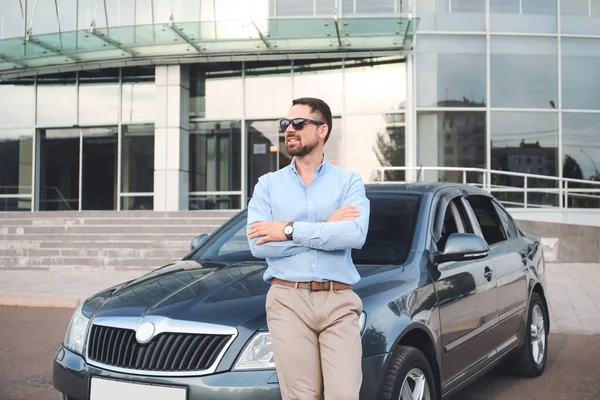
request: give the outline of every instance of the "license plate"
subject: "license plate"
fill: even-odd
[[[98,378],[92,377],[91,384],[91,389],[90,400],[129,400],[133,399],[154,400],[187,400],[187,392],[186,388],[182,388],[170,387],[119,381]]]

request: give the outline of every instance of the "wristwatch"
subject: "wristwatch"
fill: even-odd
[[[293,222],[289,222],[284,228],[284,233],[287,239],[289,240],[293,240],[293,230],[294,232],[293,224],[294,224]]]

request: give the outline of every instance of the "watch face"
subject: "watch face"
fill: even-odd
[[[289,225],[284,228],[284,233],[287,234],[291,234],[293,230],[292,226],[289,226]]]

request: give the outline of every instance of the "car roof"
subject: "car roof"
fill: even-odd
[[[471,194],[476,194],[490,196],[490,193],[476,186],[468,184],[449,182],[425,181],[417,181],[419,182],[401,183],[368,183],[364,185],[367,192],[376,192],[380,191],[391,192],[398,192],[419,193],[423,194],[428,193],[435,193],[441,190],[453,188],[461,189]]]

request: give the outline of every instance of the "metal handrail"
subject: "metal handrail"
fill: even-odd
[[[600,181],[586,180],[551,176],[518,172],[495,170],[483,168],[463,167],[423,166],[413,167],[400,166],[374,167],[368,182],[381,184],[390,183],[406,183],[425,180],[424,172],[429,171],[445,172],[443,171],[461,172],[462,183],[477,186],[489,192],[506,193],[523,193],[523,202],[518,202],[506,200],[501,202],[507,205],[518,205],[523,208],[556,208],[565,209],[569,208],[569,198],[573,203],[573,207],[578,208],[577,199],[581,203],[587,199],[597,202],[597,206],[585,208],[600,208]],[[495,175],[523,178],[523,187],[493,184],[490,178]],[[406,174],[403,180],[386,180],[386,172],[393,171],[419,171],[416,179],[412,181],[406,180]],[[530,202],[533,193],[538,194],[558,194],[558,206],[554,204],[534,204]],[[550,188],[537,185],[532,188],[530,184],[532,180],[552,181]],[[483,175],[480,182],[469,182],[467,173],[478,173]],[[575,186],[587,185],[593,187],[585,188]]]

